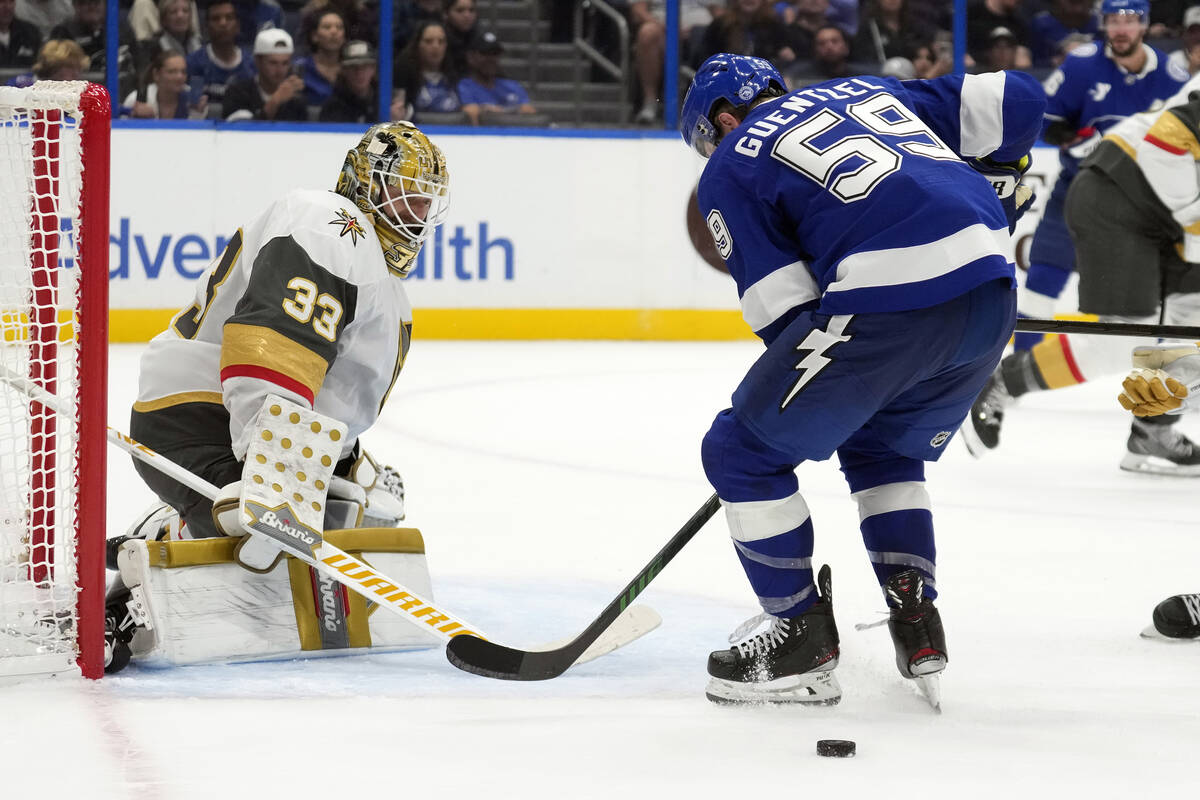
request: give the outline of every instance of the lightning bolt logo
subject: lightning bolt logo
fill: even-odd
[[[791,401],[822,371],[833,361],[826,353],[833,347],[850,340],[851,335],[843,333],[852,315],[833,316],[826,331],[814,329],[794,349],[801,355],[793,369],[799,374],[780,404],[780,412],[784,411]]]

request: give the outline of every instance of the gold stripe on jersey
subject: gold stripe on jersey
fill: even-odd
[[[405,362],[411,343],[412,322],[402,322],[400,330],[400,336],[397,344],[398,350],[391,380],[379,404],[379,410],[382,411],[399,376]]]
[[[1136,149],[1131,145],[1122,137],[1116,134],[1110,134],[1104,138],[1117,146],[1128,156],[1133,160],[1137,161]]]
[[[1189,152],[1194,159],[1200,160],[1200,143],[1197,139],[1196,131],[1172,112],[1175,108],[1161,114],[1146,134],[1147,138],[1153,137],[1166,144]]]
[[[226,323],[224,330],[220,367],[223,372],[227,367],[250,366],[271,370],[287,376],[305,386],[315,396],[322,386],[329,364],[322,356],[278,332],[266,327],[236,323]]]
[[[133,410],[144,413],[155,411],[187,403],[207,403],[223,405],[223,397],[220,392],[200,391],[194,391],[175,394],[149,401],[138,401],[133,404]]]

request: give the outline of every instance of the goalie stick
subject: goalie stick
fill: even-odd
[[[670,561],[694,536],[715,513],[719,506],[718,495],[713,494],[622,591],[583,632],[562,646],[547,650],[522,650],[501,645],[470,634],[455,637],[446,644],[447,659],[459,669],[481,676],[505,680],[531,681],[552,679],[560,675],[576,662],[579,655],[597,640]]]
[[[1052,320],[1017,318],[1016,323],[1016,331],[1031,333],[1084,334],[1137,337],[1155,337],[1200,340],[1200,327],[1169,325],[1083,321],[1077,320]]]
[[[287,546],[283,541],[272,539],[285,552],[364,597],[370,602],[391,610],[442,641],[465,635],[480,637],[475,627],[382,574],[361,560],[324,540],[309,553],[303,546]],[[220,490],[216,486],[111,426],[107,426],[107,438],[115,445],[139,460],[211,500],[215,500]],[[653,609],[638,607],[621,616],[622,625],[594,646],[576,653],[580,664],[625,645],[657,627],[662,620]],[[33,401],[62,414],[69,414],[68,404],[30,380],[0,364],[0,380]]]

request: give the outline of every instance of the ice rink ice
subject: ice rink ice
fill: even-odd
[[[1124,474],[1117,469],[1129,427],[1111,381],[1023,398],[1006,420],[1001,450],[974,462],[957,439],[928,474],[939,544],[938,581],[950,653],[939,717],[898,674],[886,627],[856,632],[854,624],[879,620],[884,606],[858,534],[857,513],[834,462],[802,465],[798,472],[816,527],[816,563],[830,563],[843,652],[838,674],[846,695],[833,709],[713,707],[703,696],[706,657],[738,623],[758,611],[718,515],[641,596],[665,618],[661,628],[625,649],[543,683],[505,683],[460,673],[437,651],[341,659],[151,670],[134,668],[98,682],[56,678],[0,688],[0,798],[174,800],[178,798],[695,798],[873,798],[889,795],[946,798],[1197,798],[1200,794],[1200,644],[1139,640],[1154,605],[1171,594],[1200,591],[1200,481]],[[418,336],[384,416],[364,442],[405,476],[410,523],[424,532],[437,599],[501,642],[527,647],[579,633],[711,493],[698,463],[701,436],[761,347],[754,343],[430,342]],[[152,499],[121,452],[110,450],[109,532],[116,535]],[[110,422],[126,431],[141,346],[112,347]],[[817,757],[816,740],[855,739],[858,756],[845,760]],[[1194,416],[1183,429],[1200,438]]]

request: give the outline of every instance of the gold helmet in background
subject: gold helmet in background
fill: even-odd
[[[371,217],[389,269],[404,277],[412,267],[425,238],[446,216],[449,199],[449,176],[443,154],[422,132],[408,121],[375,124],[366,132],[356,147],[349,150],[337,183],[337,192],[351,201]]]

